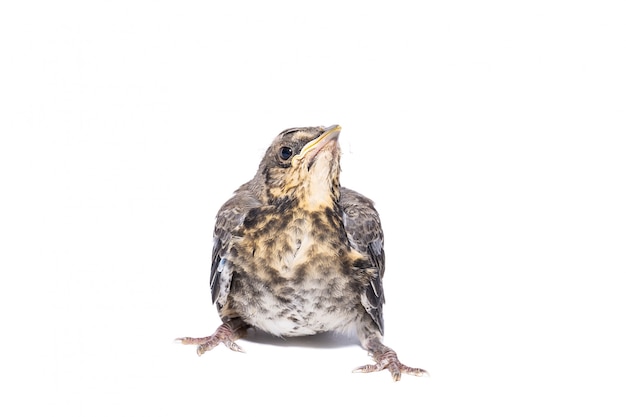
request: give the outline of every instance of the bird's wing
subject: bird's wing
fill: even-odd
[[[224,305],[227,296],[230,290],[230,285],[233,271],[231,263],[228,256],[236,231],[243,222],[250,210],[261,205],[257,198],[247,190],[247,184],[244,184],[220,209],[216,217],[214,232],[214,244],[212,254],[212,260],[210,278],[210,284],[213,303],[217,303],[220,308]]]
[[[351,246],[356,250],[369,258],[376,272],[372,277],[361,298],[362,304],[377,325],[382,335],[384,329],[383,314],[384,295],[382,283],[385,267],[384,238],[379,216],[371,200],[356,192],[342,187],[339,203],[343,213],[344,226]]]

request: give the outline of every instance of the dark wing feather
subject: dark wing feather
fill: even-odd
[[[228,257],[232,243],[233,237],[250,210],[261,205],[257,198],[248,190],[248,184],[244,184],[220,209],[216,217],[214,232],[214,244],[212,254],[212,260],[210,278],[210,284],[213,303],[218,303],[218,308],[222,307],[228,294],[232,277],[232,265]]]
[[[376,324],[382,334],[384,330],[383,313],[384,296],[382,283],[385,267],[384,238],[379,216],[372,201],[366,197],[352,190],[342,187],[339,203],[343,213],[344,226],[352,247],[362,254],[368,256],[376,272],[372,277],[362,297],[362,303]]]

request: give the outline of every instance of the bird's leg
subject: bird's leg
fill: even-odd
[[[242,320],[236,319],[225,322],[217,328],[213,335],[199,338],[186,337],[175,339],[185,345],[198,345],[197,352],[199,356],[207,351],[211,350],[222,342],[227,347],[234,351],[241,352],[245,352],[235,341],[245,335],[248,327]]]
[[[353,370],[353,372],[364,373],[376,372],[385,369],[390,371],[394,381],[400,381],[402,373],[418,376],[429,376],[428,372],[422,369],[409,367],[400,362],[395,351],[381,343],[382,336],[377,332],[371,332],[360,339],[363,346],[373,358],[376,363],[362,366]]]

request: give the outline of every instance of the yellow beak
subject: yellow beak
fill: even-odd
[[[320,136],[315,139],[310,141],[303,147],[301,151],[294,159],[300,159],[304,158],[307,153],[321,145],[322,146],[332,140],[338,137],[341,130],[341,126],[337,125],[332,125],[324,130],[324,131]]]

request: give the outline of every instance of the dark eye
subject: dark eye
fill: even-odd
[[[281,147],[279,151],[279,155],[281,159],[286,161],[287,160],[292,156],[293,152],[292,148],[288,147]]]

